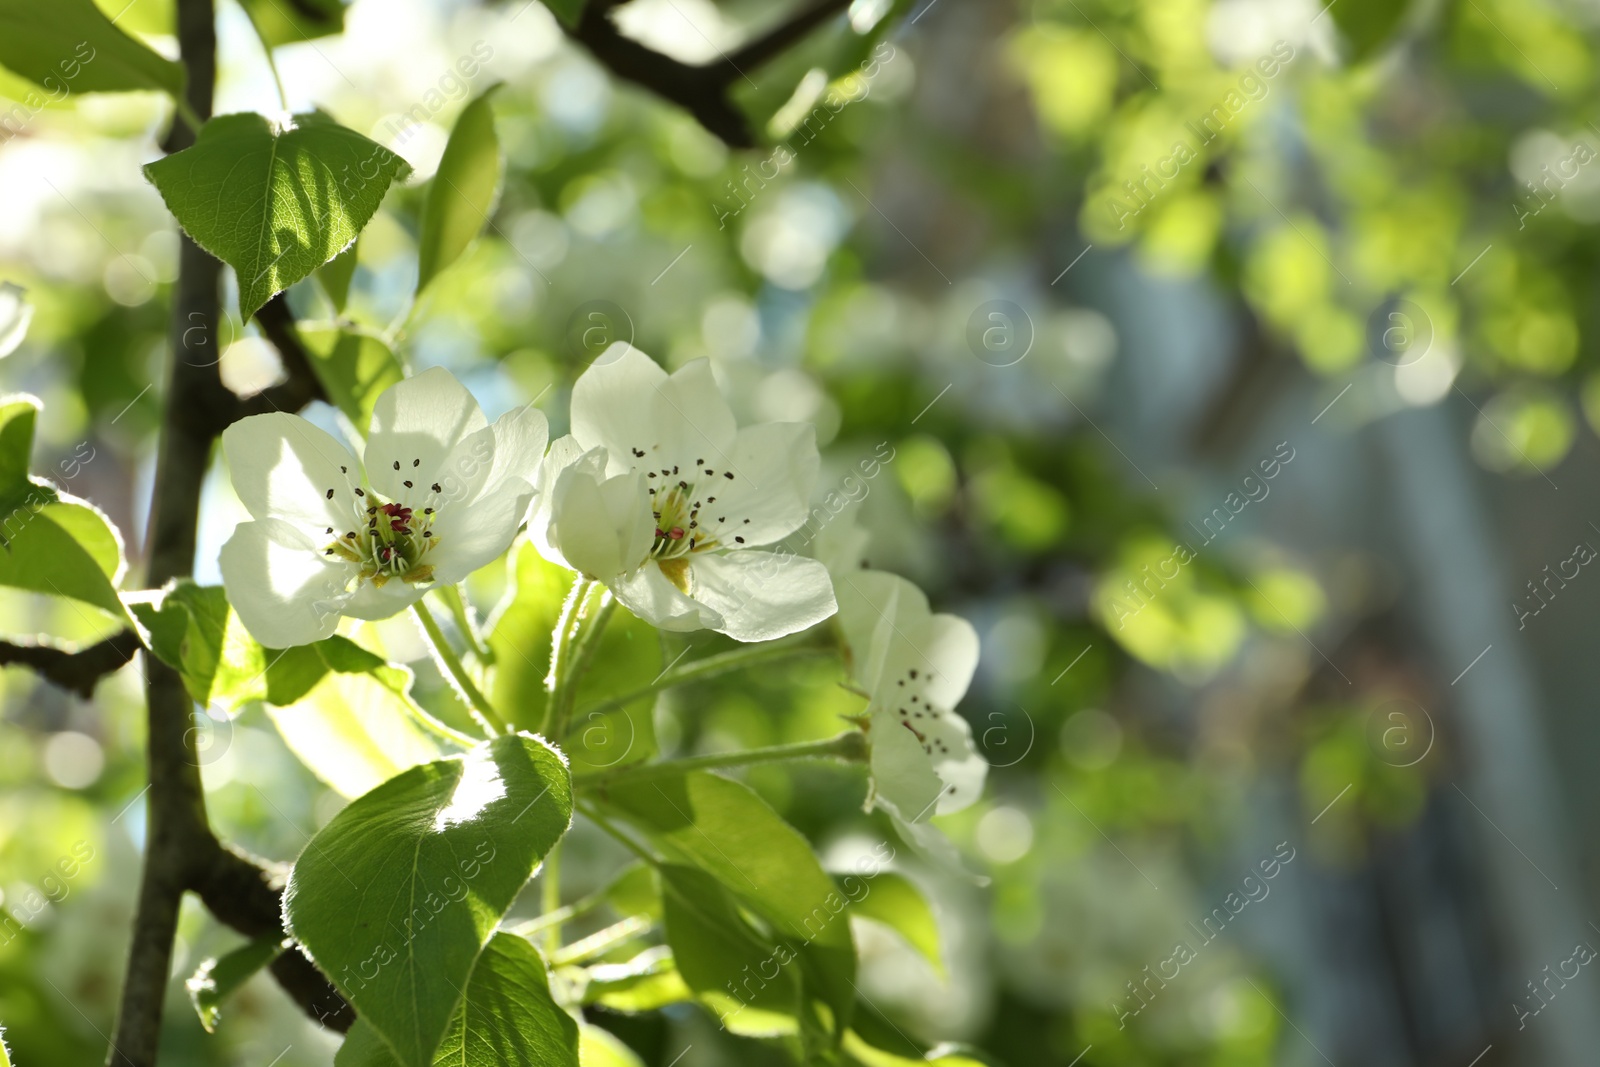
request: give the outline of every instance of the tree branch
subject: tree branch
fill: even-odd
[[[709,131],[734,148],[754,147],[757,141],[742,110],[729,98],[728,89],[733,83],[790,48],[823,23],[848,7],[849,0],[818,0],[788,20],[715,63],[699,66],[682,63],[621,34],[610,17],[615,0],[590,0],[571,35],[584,44],[597,60],[617,77],[632,82],[685,109]]]
[[[314,370],[310,359],[295,329],[295,321],[284,291],[280,292],[268,301],[255,316],[265,335],[278,351],[287,376],[285,381],[241,402],[238,417],[272,411],[297,411],[313,400],[329,399]]]
[[[122,631],[95,644],[78,649],[70,649],[56,644],[43,642],[22,644],[0,641],[0,666],[11,665],[27,666],[43,678],[85,700],[90,699],[98,682],[128,663],[141,647],[139,640],[131,631]]]
[[[155,1067],[180,903],[185,892],[194,889],[221,920],[253,936],[282,931],[276,876],[220,844],[209,827],[192,730],[192,702],[177,672],[147,654],[145,658],[148,707],[148,827],[139,895],[116,1029],[107,1061],[113,1067]],[[245,405],[222,384],[214,355],[220,312],[221,263],[183,236],[169,330],[172,354],[149,527],[148,585],[158,587],[193,570],[201,490],[217,435],[233,420],[246,413]],[[211,115],[216,71],[214,0],[177,0],[177,28],[189,108],[203,120]],[[271,967],[279,982],[310,1014],[337,1028],[347,1028],[354,1015],[303,955],[287,952]],[[281,300],[263,321],[282,351],[291,378],[271,400],[309,396],[316,379],[286,324],[288,312]],[[191,145],[196,132],[176,121],[163,147],[174,153]],[[194,354],[190,339],[205,349]]]
[[[782,54],[831,18],[849,7],[850,0],[817,0],[810,7],[799,12],[790,19],[738,49],[728,60],[726,77],[729,84],[749,70],[755,69]]]

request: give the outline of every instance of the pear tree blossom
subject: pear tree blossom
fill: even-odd
[[[676,631],[715,630],[743,642],[767,641],[803,630],[832,615],[837,608],[827,569],[819,562],[770,547],[804,525],[819,465],[814,427],[804,423],[766,423],[740,428],[702,358],[669,375],[639,349],[619,342],[578,379],[571,400],[571,435],[554,442],[536,480],[542,496],[532,524],[534,542],[548,559],[606,584],[621,604],[659,628]]]
[[[852,676],[870,696],[868,710],[873,795],[869,803],[880,803],[911,825],[969,806],[981,794],[988,766],[975,749],[969,724],[953,710],[967,691],[978,661],[979,641],[972,624],[955,615],[931,612],[926,596],[911,581],[882,571],[861,570],[838,573],[839,620],[852,661]]]
[[[434,368],[393,385],[378,398],[361,460],[339,441],[301,416],[279,413],[252,416],[230,425],[222,439],[236,494],[253,518],[239,525],[222,549],[220,564],[229,601],[250,633],[266,647],[284,649],[332,636],[342,618],[383,619],[409,607],[434,586],[454,584],[505,552],[526,516],[533,494],[532,482],[549,434],[544,415],[531,407],[515,408],[490,425],[470,393],[446,369]]]

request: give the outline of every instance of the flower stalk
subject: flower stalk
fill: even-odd
[[[616,710],[644,697],[685,684],[710,680],[732,672],[760,666],[767,666],[819,656],[833,655],[837,650],[830,645],[808,644],[768,645],[744,647],[696,660],[681,666],[669,666],[651,684],[605,700],[585,709],[584,718]]]
[[[868,748],[865,735],[854,729],[829,738],[732,752],[717,753],[620,768],[573,777],[574,788],[593,790],[620,782],[642,781],[673,776],[695,771],[806,759],[830,759],[845,762],[867,762]]]
[[[475,719],[491,738],[509,732],[509,728],[498,714],[467,671],[460,658],[449,644],[442,630],[423,600],[418,599],[411,606],[429,640],[436,658],[465,700]]]

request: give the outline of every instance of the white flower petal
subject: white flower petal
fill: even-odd
[[[518,478],[532,486],[534,482],[549,439],[548,421],[543,413],[530,405],[517,408],[502,415],[492,426],[494,441],[494,460],[486,483],[491,487],[509,478]]]
[[[331,636],[338,625],[348,580],[355,574],[353,566],[342,561],[333,562],[322,554],[322,549],[292,524],[271,518],[239,524],[220,552],[220,567],[228,600],[251,635],[268,648],[285,648],[307,644]]]
[[[991,878],[968,869],[960,853],[941,830],[927,822],[911,824],[892,814],[892,819],[900,836],[917,852],[945,871],[958,876],[977,886],[988,886]]]
[[[554,516],[554,487],[563,472],[583,457],[583,450],[574,437],[569,434],[553,442],[539,466],[534,482],[536,496],[534,508],[529,520],[529,535],[539,555],[546,560],[569,570],[574,570],[550,539],[550,529]],[[603,472],[605,461],[603,450],[596,450],[598,469]]]
[[[641,619],[660,629],[678,632],[686,632],[704,629],[719,629],[724,621],[717,612],[685,595],[671,583],[653,560],[631,574],[622,576],[608,583],[616,599]]]
[[[222,441],[236,495],[255,519],[279,518],[295,525],[306,537],[320,537],[328,526],[343,532],[360,516],[353,490],[359,480],[360,465],[335,438],[301,417],[281,412],[248,417],[230,425],[223,433]]]
[[[730,464],[737,432],[736,420],[714,379],[709,358],[691,361],[673,373],[655,393],[655,439],[653,444],[641,446],[650,454],[635,461],[646,470],[653,466],[659,469],[678,465],[683,475],[696,468],[696,460],[703,459],[705,469],[714,470],[719,479]],[[661,462],[652,464],[651,457],[658,454]],[[623,459],[632,459],[631,455],[624,453]]]
[[[726,469],[718,471],[703,494],[717,498],[700,510],[701,529],[730,549],[741,544],[756,546],[771,544],[800,528],[808,519],[808,506],[820,466],[813,425],[806,423],[764,423],[739,430],[727,457],[720,461]]]
[[[431,531],[438,545],[429,551],[422,561],[435,567],[434,582],[453,585],[502,555],[514,539],[526,515],[533,496],[532,486],[520,479],[512,478],[503,481],[491,492],[470,503],[440,509]]]
[[[0,357],[7,356],[19,346],[26,335],[34,310],[32,304],[28,301],[24,287],[12,282],[0,283]]]
[[[850,509],[820,526],[813,536],[811,546],[813,555],[826,565],[838,584],[842,575],[858,572],[864,568],[866,551],[870,540],[870,533],[858,525],[856,509]],[[844,612],[844,596],[840,594],[841,616]]]
[[[989,765],[976,751],[971,728],[965,719],[953,712],[947,711],[936,715],[924,733],[927,744],[934,749],[929,756],[934,771],[945,784],[936,808],[936,814],[946,814],[966,808],[981,797]]]
[[[898,576],[874,571],[840,575],[841,624],[854,654],[857,682],[889,703],[915,695],[923,706],[954,708],[966,694],[978,662],[979,640],[972,625],[958,616],[931,613],[925,595],[914,584]]]
[[[644,477],[633,471],[603,481],[595,476],[595,464],[587,458],[566,468],[554,487],[553,519],[548,538],[568,563],[588,577],[606,580],[637,570],[649,554],[655,534]],[[603,454],[597,450],[589,456],[598,457]]]
[[[350,596],[341,609],[343,614],[353,618],[365,620],[380,620],[389,618],[404,610],[435,586],[431,584],[410,583],[395,579],[386,582],[381,588],[370,581],[364,581]]]
[[[623,341],[608,348],[578,379],[573,388],[570,406],[571,434],[583,451],[599,448],[617,452],[619,463],[623,456],[631,456],[627,446],[648,447],[646,439],[654,436],[658,392],[667,382],[668,374],[643,352]]]
[[[695,459],[705,460],[704,466],[720,472],[731,454],[737,425],[711,374],[709,360],[696,360],[669,376],[639,349],[620,343],[611,347],[580,377],[573,390],[571,409],[572,434],[584,449],[605,448],[609,454],[612,474],[629,469],[667,471],[679,466],[681,477],[696,469]]]
[[[435,367],[396,383],[380,395],[375,405],[365,452],[367,471],[371,486],[387,499],[400,500],[406,492],[403,481],[409,479],[422,486],[441,480],[446,473],[445,461],[460,440],[487,427],[488,423],[470,392],[446,369]],[[492,437],[491,447],[485,459],[492,459]]]
[[[705,554],[692,558],[690,595],[722,616],[723,622],[714,628],[740,642],[770,641],[805,629],[833,615],[837,609],[831,581],[824,566],[815,560],[795,555],[756,551]]]
[[[880,712],[872,718],[870,766],[876,800],[908,822],[920,822],[931,816],[945,786],[933,769],[922,742],[891,713]]]

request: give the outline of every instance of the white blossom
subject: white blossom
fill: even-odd
[[[505,552],[529,510],[534,476],[549,433],[544,415],[531,407],[515,409],[489,425],[474,398],[449,372],[437,367],[393,385],[377,399],[362,461],[337,440],[300,416],[278,413],[253,416],[231,425],[222,440],[236,493],[253,518],[239,525],[221,551],[221,568],[229,600],[250,633],[265,646],[279,648],[309,643],[333,635],[342,616],[380,620],[403,610],[436,584],[454,584]]]
[[[882,804],[911,825],[971,805],[982,792],[988,765],[975,750],[970,726],[954,709],[968,689],[978,661],[979,641],[972,624],[954,615],[932,613],[925,595],[912,583],[896,575],[870,570],[838,572],[839,621],[851,654],[853,678],[869,695],[868,715],[874,802]]]
[[[832,615],[837,607],[825,566],[787,551],[764,550],[804,525],[819,465],[814,428],[807,423],[768,423],[739,428],[704,359],[668,374],[632,345],[618,344],[609,349],[574,385],[570,436],[554,442],[537,478],[542,497],[532,523],[532,538],[547,559],[604,582],[623,605],[658,628],[679,631],[711,629],[745,642],[770,640],[802,630]]]

